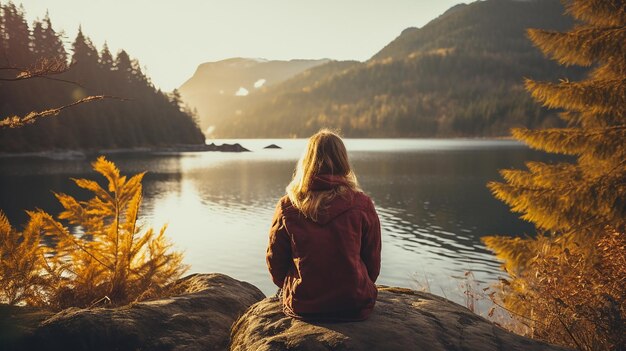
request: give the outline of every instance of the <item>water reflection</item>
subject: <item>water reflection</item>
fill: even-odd
[[[507,207],[493,198],[485,186],[486,182],[498,178],[497,169],[521,166],[527,160],[545,160],[547,156],[527,149],[515,143],[499,141],[347,140],[347,146],[362,187],[375,201],[383,229],[383,264],[379,283],[412,287],[416,275],[429,280],[433,292],[447,291],[447,297],[462,301],[455,278],[471,268],[480,282],[494,280],[498,273],[498,264],[478,240],[483,235],[532,233],[532,227],[510,214]],[[222,272],[258,285],[267,295],[275,291],[265,267],[265,250],[269,225],[275,204],[291,177],[296,160],[305,145],[303,140],[242,141],[253,153],[232,154],[222,153],[195,153],[148,155],[113,155],[109,156],[126,175],[148,170],[144,183],[143,223],[158,227],[168,223],[167,233],[178,248],[185,251],[185,262],[191,265],[191,272]],[[0,162],[0,205],[14,224],[23,223],[26,218],[22,210],[39,207],[52,212],[60,210],[49,190],[85,197],[89,195],[78,191],[68,177],[94,177],[88,161],[55,161],[31,158],[2,158]],[[265,150],[261,148],[271,142],[283,146],[283,150]]]

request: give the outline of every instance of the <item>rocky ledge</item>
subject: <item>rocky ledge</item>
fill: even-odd
[[[305,351],[314,350],[465,350],[532,350],[558,351],[563,349],[516,335],[502,329],[461,306],[436,296],[401,288],[379,287],[379,296],[375,309],[367,321],[352,323],[309,323],[289,318],[282,313],[280,302],[275,298],[266,298],[259,289],[252,285],[221,274],[196,274],[179,280],[176,284],[177,296],[156,300],[140,302],[117,308],[68,309],[55,314],[36,308],[0,305],[0,351],[45,350],[217,350],[256,351],[283,350]]]
[[[335,350],[384,350],[441,351],[445,350],[484,351],[496,350],[555,351],[564,349],[526,338],[509,332],[499,327],[459,305],[433,295],[400,288],[379,287],[379,296],[374,310],[369,319],[363,322],[347,323],[308,323],[287,317],[282,313],[280,302],[275,298],[267,298],[251,307],[233,326],[231,338],[231,351],[271,351],[296,350],[300,351]]]
[[[16,344],[14,349],[27,350],[228,350],[230,328],[234,321],[251,305],[265,297],[259,289],[248,283],[239,281],[222,274],[203,274],[189,276],[178,281],[176,288],[182,294],[169,298],[135,303],[118,308],[67,309],[44,320],[27,335],[22,337],[22,342]]]

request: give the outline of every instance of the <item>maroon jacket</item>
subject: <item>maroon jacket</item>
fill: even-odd
[[[351,192],[345,197],[337,196],[329,205],[328,210],[320,214],[317,222],[308,219],[292,205],[286,195],[278,203],[270,231],[266,259],[269,271],[275,284],[283,289],[283,307],[286,314],[296,318],[319,320],[362,320],[368,317],[374,306],[377,296],[377,290],[374,284],[380,272],[381,246],[380,225],[378,217],[371,199],[361,192]],[[337,186],[343,182],[343,178],[329,175],[315,177],[313,188],[317,190],[326,190]]]

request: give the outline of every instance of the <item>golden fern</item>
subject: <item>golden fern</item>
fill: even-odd
[[[84,179],[73,179],[76,185],[93,193],[93,198],[81,202],[66,194],[54,194],[64,208],[57,218],[41,210],[29,212],[30,220],[25,231],[21,234],[12,229],[4,216],[0,216],[0,229],[3,241],[0,253],[9,259],[2,261],[2,297],[10,303],[35,301],[40,291],[42,296],[37,302],[60,308],[71,306],[88,306],[104,298],[117,305],[163,293],[164,288],[181,276],[186,269],[182,262],[182,254],[171,251],[171,245],[164,235],[165,227],[155,237],[153,229],[142,231],[137,222],[142,198],[141,182],[145,173],[141,173],[128,178],[122,175],[112,162],[101,157],[92,163],[93,169],[106,179],[108,187],[104,188],[95,181]],[[55,245],[52,249],[40,244],[40,233]],[[37,277],[39,285],[35,286],[24,275]],[[14,288],[19,277],[28,288]],[[11,271],[22,272],[20,276],[4,274]]]
[[[11,304],[25,303],[36,304],[42,303],[44,299],[40,291],[45,282],[40,274],[44,271],[43,258],[45,250],[40,244],[40,236],[36,229],[35,223],[28,225],[23,232],[16,231],[10,224],[4,213],[0,211],[0,302]]]

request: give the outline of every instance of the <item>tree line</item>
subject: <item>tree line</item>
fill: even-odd
[[[6,78],[0,82],[0,116],[21,115],[69,104],[90,95],[105,95],[121,97],[126,101],[104,100],[77,106],[63,111],[61,116],[43,120],[23,128],[0,130],[0,152],[20,152],[56,149],[103,149],[166,146],[181,144],[204,144],[204,138],[192,114],[182,104],[178,92],[166,93],[156,88],[142,69],[140,63],[123,50],[113,55],[105,42],[100,51],[80,28],[71,46],[71,54],[67,52],[64,42],[64,34],[55,30],[47,13],[42,20],[35,20],[30,27],[25,18],[23,9],[10,2],[0,5],[0,79]],[[52,64],[57,65],[58,73],[35,79],[9,81],[16,73],[36,71]]]

